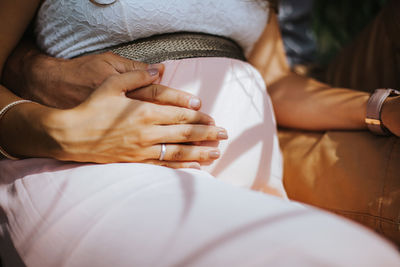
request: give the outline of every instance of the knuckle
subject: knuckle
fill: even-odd
[[[188,121],[188,115],[187,113],[183,111],[179,111],[176,115],[176,118],[175,119],[177,123],[184,123]]]
[[[136,133],[137,145],[141,147],[143,147],[147,146],[149,142],[148,137],[148,135],[143,131],[138,131],[140,132]]]
[[[209,158],[208,153],[209,155],[208,151],[201,150],[199,153],[199,160],[202,161],[207,161]]]
[[[182,131],[181,133],[182,137],[186,140],[188,140],[192,137],[193,133],[192,129],[188,127],[185,127]]]
[[[158,99],[160,94],[160,90],[159,86],[155,85],[151,85],[153,86],[150,86],[151,94],[151,99],[156,100]]]
[[[210,116],[201,112],[198,112],[198,116],[197,118],[199,122],[210,124],[210,122],[212,126],[215,126],[215,122],[213,118]]]
[[[88,82],[89,89],[90,88],[94,89],[98,87],[102,84],[103,81],[99,78],[95,78],[93,79],[89,81]]]
[[[143,118],[147,121],[153,121],[154,116],[152,115],[154,115],[152,110],[147,108],[143,109]]]
[[[184,155],[184,154],[182,150],[183,149],[177,149],[176,151],[172,152],[171,156],[171,160],[174,161],[178,161],[183,159]]]
[[[141,107],[138,107],[138,115],[141,120],[147,122],[153,119],[153,113],[152,109],[150,109],[147,105],[143,104],[142,105]]]

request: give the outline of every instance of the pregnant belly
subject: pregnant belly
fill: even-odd
[[[201,111],[210,115],[215,119],[217,126],[223,127],[228,130],[229,139],[218,144],[221,151],[221,157],[210,165],[201,167],[217,178],[238,186],[254,189],[281,196],[285,195],[282,183],[282,164],[276,131],[276,125],[272,105],[266,91],[265,84],[258,71],[249,64],[238,60],[225,58],[195,58],[178,60],[164,62],[166,68],[162,78],[161,84],[199,96],[202,101]]]

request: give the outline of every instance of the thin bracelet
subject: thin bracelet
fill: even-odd
[[[5,113],[13,107],[19,104],[33,102],[29,100],[17,100],[7,105],[2,109],[0,111],[0,120],[1,120]],[[0,154],[5,157],[12,160],[18,160],[18,158],[12,156],[5,151],[0,144]]]

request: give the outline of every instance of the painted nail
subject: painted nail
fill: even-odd
[[[222,131],[218,132],[218,139],[228,139],[228,135],[225,131]]]
[[[201,168],[199,163],[193,163],[189,165],[189,168],[197,169],[200,170]]]
[[[151,76],[155,76],[159,74],[159,73],[158,69],[152,68],[148,69],[147,71]]]
[[[219,158],[220,154],[220,152],[218,151],[211,151],[209,152],[209,156],[211,159],[215,159]]]
[[[196,109],[200,108],[201,103],[200,99],[193,97],[189,100],[189,104],[190,108]]]

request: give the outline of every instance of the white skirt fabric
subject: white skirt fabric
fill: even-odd
[[[353,223],[313,208],[287,201],[282,184],[282,168],[272,108],[261,78],[256,71],[246,63],[231,59],[203,58],[166,62],[166,71],[160,83],[199,95],[203,102],[203,111],[212,115],[218,125],[225,127],[228,131],[230,139],[219,144],[223,157],[201,170],[183,169],[179,170],[139,163],[109,164],[102,165],[69,163],[48,159],[30,159],[15,161],[6,160],[0,161],[0,247],[2,262],[6,266],[158,266],[290,266],[399,266],[400,257],[392,246],[373,233]]]

